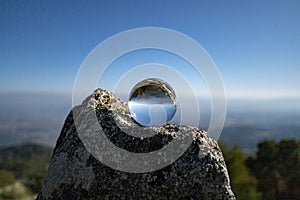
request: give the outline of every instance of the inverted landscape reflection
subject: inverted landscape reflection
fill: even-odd
[[[132,117],[137,123],[143,126],[159,126],[165,124],[173,118],[176,112],[176,97],[174,92],[172,88],[165,82],[159,79],[150,78],[152,79],[147,79],[140,82],[134,87],[131,93],[130,98],[128,102],[128,106]]]

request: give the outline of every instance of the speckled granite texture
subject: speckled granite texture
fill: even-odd
[[[84,101],[81,105],[74,108],[67,117],[55,147],[51,161],[37,200],[48,199],[166,199],[236,199],[231,189],[229,178],[224,159],[217,143],[208,136],[205,131],[196,128],[185,126],[167,125],[159,127],[141,127],[132,120],[128,111],[127,104],[123,102],[113,94],[104,90],[98,89]],[[103,130],[107,138],[118,147],[137,153],[141,153],[153,151],[161,148],[169,143],[175,137],[185,134],[191,134],[194,138],[193,142],[187,150],[180,158],[170,165],[159,170],[146,173],[129,173],[116,170],[109,167],[103,164],[90,154],[83,144],[79,137],[74,124],[73,112],[80,112],[80,120],[84,121],[89,112],[96,112],[97,119]],[[134,137],[125,133],[128,129],[132,130],[157,133],[152,137],[142,139]]]

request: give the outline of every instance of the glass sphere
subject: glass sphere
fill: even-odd
[[[151,78],[152,79],[147,79],[140,82],[135,85],[132,90],[129,97],[128,104],[129,110],[133,119],[139,124],[143,126],[159,126],[165,124],[173,118],[177,108],[175,92],[174,91],[169,84],[159,79]]]

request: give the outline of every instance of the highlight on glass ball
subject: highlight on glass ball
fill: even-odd
[[[146,79],[136,84],[133,88],[130,94],[128,104],[129,110],[133,119],[139,124],[143,126],[158,126],[163,125],[170,121],[174,116],[177,108],[175,92],[174,91],[169,84],[159,79],[151,78],[150,79]]]

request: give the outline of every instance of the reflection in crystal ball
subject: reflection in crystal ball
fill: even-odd
[[[170,85],[163,81],[159,79],[150,78],[152,79],[147,79],[140,82],[135,85],[130,94],[128,104],[129,110],[134,120],[139,124],[145,126],[159,126],[165,124],[172,119],[176,111],[176,98],[174,90],[170,86]]]

